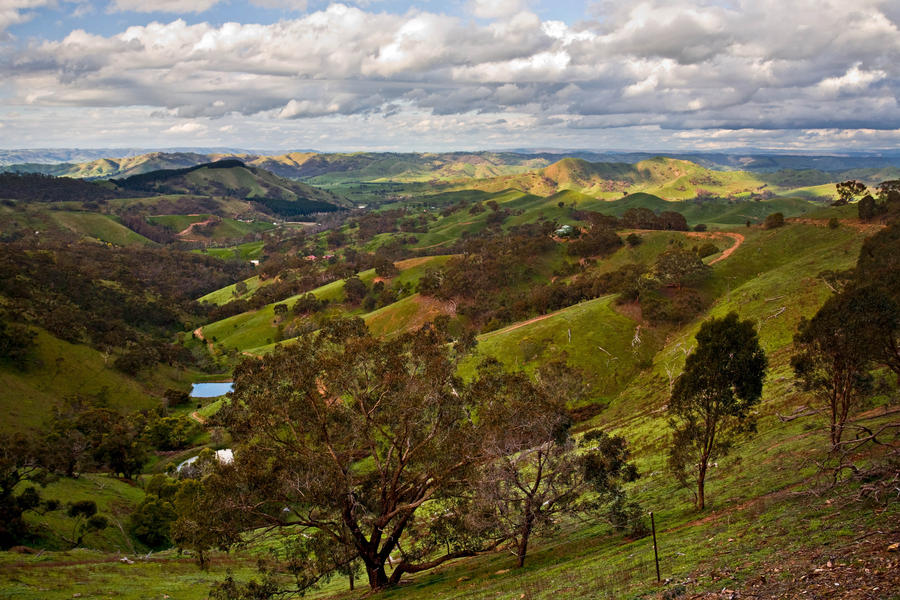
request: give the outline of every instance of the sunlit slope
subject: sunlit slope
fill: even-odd
[[[566,190],[574,190],[593,197],[612,200],[641,192],[654,195],[668,201],[690,200],[703,192],[721,197],[748,198],[752,193],[772,192],[776,194],[809,197],[827,197],[835,195],[834,182],[845,180],[849,174],[816,172],[812,175],[793,176],[789,173],[760,173],[736,170],[723,171],[706,168],[690,161],[665,157],[657,157],[634,163],[594,163],[578,158],[565,158],[544,168],[523,173],[470,181],[459,186],[490,192],[513,188],[541,196],[548,196]],[[861,170],[852,172],[872,185],[897,173],[895,168]]]
[[[753,174],[741,171],[715,171],[685,160],[657,157],[633,164],[623,163],[593,163],[577,158],[566,158],[541,169],[517,175],[504,176],[465,183],[467,187],[489,191],[497,191],[508,188],[516,188],[538,195],[547,196],[565,189],[580,191],[588,195],[610,199],[619,198],[628,193],[642,191],[658,195],[668,200],[678,200],[694,197],[699,189],[725,194],[741,194],[755,191],[766,185]]]
[[[607,399],[622,389],[640,369],[640,365],[652,356],[656,345],[655,336],[645,332],[642,337],[636,321],[615,310],[614,296],[608,295],[478,336],[477,352],[463,365],[463,373],[470,373],[475,362],[486,356],[496,358],[512,369],[533,370],[542,364],[553,361],[563,361],[571,366],[582,370],[591,387],[591,395],[594,400]],[[632,344],[637,332],[639,341]]]
[[[666,344],[654,358],[652,367],[642,373],[616,400],[605,418],[613,421],[637,419],[658,409],[668,397],[670,381],[681,372],[686,354],[695,343],[693,338],[703,320],[711,316],[722,316],[735,310],[741,318],[756,322],[762,346],[768,355],[770,366],[765,396],[770,398],[783,393],[797,393],[789,365],[792,339],[801,318],[812,316],[831,293],[826,281],[818,275],[824,271],[849,269],[854,265],[864,236],[847,226],[834,230],[812,225],[794,224],[770,231],[757,229],[745,232],[746,240],[728,259],[715,264],[706,289],[718,298],[708,311],[680,330],[672,333]],[[640,423],[634,420],[634,427],[645,427]],[[659,423],[660,432],[666,424]]]
[[[113,217],[96,213],[67,211],[51,211],[50,215],[55,222],[61,226],[80,235],[120,246],[139,245],[155,245],[154,242],[122,225]]]
[[[274,309],[275,304],[285,304],[290,308],[302,295],[296,295],[258,309],[230,317],[202,327],[204,338],[225,349],[256,352],[260,347],[271,345],[279,341],[279,325],[286,324],[293,317],[289,316],[280,321],[276,316]],[[425,272],[428,267],[438,267],[448,260],[450,256],[435,256],[409,259],[395,263],[401,273],[385,283],[414,284]],[[318,298],[334,303],[344,301],[344,280],[338,280],[310,291]],[[369,286],[376,280],[375,269],[369,269],[358,274],[359,278]],[[217,298],[230,293],[234,288],[230,287],[213,293]],[[362,314],[361,309],[355,309],[352,314]],[[393,318],[381,317],[389,321],[396,322]],[[406,298],[400,302],[406,301],[413,302]]]

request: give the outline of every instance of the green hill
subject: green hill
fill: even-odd
[[[34,329],[37,333],[36,365],[24,371],[0,365],[0,405],[5,416],[0,423],[0,428],[8,431],[41,424],[49,415],[52,407],[65,397],[76,394],[87,396],[104,396],[110,405],[123,411],[151,408],[157,405],[159,400],[150,396],[146,388],[148,384],[142,384],[114,369],[108,357],[89,347],[60,340],[40,329]],[[159,390],[158,385],[164,385],[162,381],[158,384],[148,383],[159,396],[165,388]]]
[[[791,177],[777,178],[747,171],[719,171],[703,167],[690,161],[663,157],[657,157],[634,163],[594,163],[578,158],[566,158],[541,169],[513,175],[507,175],[464,183],[458,186],[492,192],[513,188],[542,196],[549,196],[564,190],[575,190],[593,197],[609,200],[640,192],[651,194],[670,201],[690,199],[702,193],[717,195],[721,197],[732,196],[739,197],[761,192],[770,187],[777,193],[785,193],[797,187]],[[827,182],[842,181],[837,174],[831,174]]]
[[[317,212],[329,212],[347,205],[346,201],[334,194],[302,183],[282,178],[262,169],[248,166],[235,158],[181,169],[170,169],[158,170],[112,181],[120,188],[134,192],[149,193],[184,194],[236,197],[257,202],[269,211],[284,217],[290,217]]]
[[[49,213],[56,223],[76,233],[105,242],[121,246],[132,245],[154,245],[154,242],[135,232],[118,222],[115,217],[87,212],[55,211]]]
[[[303,294],[298,294],[255,310],[243,313],[203,326],[202,331],[205,339],[224,349],[234,349],[258,354],[267,352],[278,341],[279,327],[285,323],[276,318],[274,304],[286,304],[291,308]],[[435,316],[443,312],[431,303],[418,300],[413,296],[402,299],[396,303],[367,315],[359,308],[352,310],[353,314],[361,315],[375,327],[386,334],[424,324],[428,315]],[[400,272],[389,283],[415,284],[428,268],[438,267],[448,260],[450,256],[432,256],[409,259],[395,263]],[[320,300],[325,300],[331,303],[344,302],[344,280],[338,280],[310,291]],[[233,287],[229,286],[205,297],[211,300],[226,301],[231,300]],[[370,269],[356,274],[369,287],[376,279],[375,269]],[[248,282],[248,294],[260,285],[260,280],[251,278]]]

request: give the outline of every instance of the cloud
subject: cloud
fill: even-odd
[[[12,26],[30,21],[35,15],[28,11],[48,6],[54,3],[53,0],[0,0],[0,40],[2,40],[5,30]]]
[[[447,132],[477,121],[486,137],[541,127],[542,135],[573,135],[610,128],[635,128],[645,135],[666,136],[681,130],[792,131],[844,128],[893,131],[900,127],[900,14],[879,0],[734,0],[727,3],[678,0],[622,0],[594,7],[595,20],[574,24],[541,20],[520,2],[470,2],[468,7],[481,21],[413,8],[401,15],[339,4],[269,24],[153,21],[106,36],[75,30],[60,40],[35,43],[6,51],[0,69],[7,93],[0,103],[50,109],[71,107],[140,108],[169,118],[253,121],[257,130],[293,127],[290,123],[353,123],[355,127],[376,127],[373,123],[404,123],[408,131]],[[217,0],[165,0],[155,3],[115,0],[118,7],[150,6],[183,12],[208,10]],[[303,10],[304,2],[257,0],[272,5]],[[0,3],[25,19],[26,3],[4,4]],[[345,139],[357,139],[359,132],[348,126]]]
[[[220,2],[220,0],[113,0],[109,6],[109,10],[115,12],[123,12],[128,11],[144,13],[171,13],[180,14],[205,12]]]
[[[199,133],[204,132],[208,129],[205,125],[193,122],[186,122],[174,125],[165,130],[165,133],[186,134]]]
[[[471,12],[477,17],[485,19],[492,19],[508,17],[516,14],[524,9],[524,2],[521,0],[470,0],[468,7]]]

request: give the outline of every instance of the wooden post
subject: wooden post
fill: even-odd
[[[653,540],[654,554],[656,570],[657,581],[659,584],[661,580],[660,573],[656,535],[655,528],[655,524],[653,512],[650,512],[651,522],[652,536]]]

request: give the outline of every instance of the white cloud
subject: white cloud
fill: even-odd
[[[596,21],[576,24],[541,20],[520,2],[472,3],[468,6],[487,23],[416,9],[403,14],[369,11],[342,3],[270,24],[154,21],[107,36],[75,30],[62,40],[37,43],[6,53],[0,67],[5,93],[0,106],[129,108],[139,106],[168,118],[216,118],[239,127],[222,133],[247,132],[239,123],[251,120],[261,135],[266,123],[273,135],[293,122],[353,123],[355,127],[379,129],[381,120],[446,133],[477,120],[486,135],[509,134],[513,123],[576,132],[618,127],[642,128],[641,135],[684,130],[745,131],[860,129],[895,131],[900,125],[900,31],[879,0],[735,0],[729,3],[679,0],[624,0],[601,7]],[[139,4],[184,12],[205,10],[217,0],[167,0]],[[9,8],[25,19],[27,3],[0,0],[0,11]],[[357,139],[360,131],[349,128],[333,132],[329,140]],[[301,9],[304,2],[260,1]],[[118,5],[138,7],[138,0],[116,0]]]
[[[33,18],[34,14],[28,11],[53,4],[55,0],[0,0],[0,40],[5,30],[11,26],[27,22]]]
[[[116,12],[130,11],[144,13],[172,13],[177,14],[196,13],[200,13],[208,10],[220,2],[221,0],[113,0],[109,6],[109,10]]]
[[[174,125],[165,130],[165,133],[186,134],[205,132],[207,128],[205,125],[193,122],[187,122]]]

